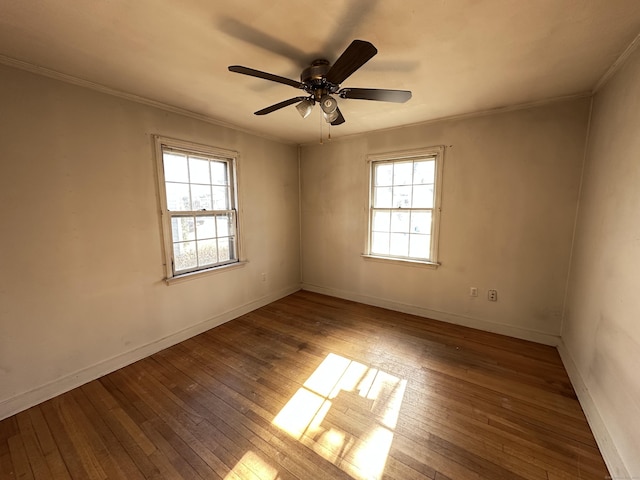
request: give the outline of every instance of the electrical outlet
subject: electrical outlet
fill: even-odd
[[[473,297],[477,297],[478,295],[478,289],[475,287],[470,287],[469,294],[469,296]]]
[[[498,297],[497,290],[488,290],[488,300],[491,301],[497,301]]]
[[[267,274],[265,273],[261,273],[261,280],[262,282],[266,282],[267,278]]]

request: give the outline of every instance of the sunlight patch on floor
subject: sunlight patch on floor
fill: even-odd
[[[248,451],[229,473],[225,476],[224,480],[278,480],[279,478],[277,470],[263,460],[262,458],[252,451]]]
[[[391,374],[335,354],[330,353],[291,398],[274,419],[274,424],[356,479],[377,480],[381,478],[391,446],[407,382]]]

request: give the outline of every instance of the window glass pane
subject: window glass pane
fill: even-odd
[[[417,212],[415,211],[411,213],[411,225],[410,232],[413,233],[426,234],[430,234],[431,230],[431,212]]]
[[[229,202],[228,204],[229,196],[229,187],[214,186],[212,187],[213,199],[213,210],[225,210],[229,208]]]
[[[228,237],[218,238],[218,248],[219,262],[229,261],[233,252],[231,246],[232,239]]]
[[[411,205],[411,200],[412,186],[403,186],[399,187],[393,186],[393,208],[409,208]]]
[[[200,216],[196,218],[196,228],[197,238],[200,239],[214,238],[216,236],[215,223],[214,217],[210,216]]]
[[[231,235],[230,228],[230,215],[216,215],[217,229],[217,235],[221,237],[225,237]]]
[[[197,266],[196,248],[195,242],[181,242],[179,243],[174,243],[174,267],[176,271],[181,271],[194,268]]]
[[[393,179],[393,185],[408,185],[412,183],[412,178],[413,162],[399,162],[394,164]]]
[[[390,232],[390,216],[391,212],[387,210],[385,211],[375,211],[373,214],[372,230],[382,232]]]
[[[392,185],[393,181],[393,164],[389,163],[385,163],[381,164],[375,164],[375,175],[374,184],[377,186],[388,186]]]
[[[409,252],[409,234],[397,233],[390,233],[390,243],[389,252],[391,255],[402,256],[408,256]]]
[[[389,255],[389,233],[372,232],[371,254]]]
[[[191,185],[192,210],[212,210],[212,202],[211,187],[208,185],[195,185]]]
[[[410,244],[409,255],[415,258],[428,259],[430,252],[430,235],[410,235]]]
[[[374,208],[388,208],[392,207],[392,187],[375,187],[374,192]]]
[[[190,157],[189,160],[190,183],[206,184],[210,184],[209,161],[205,159]]]
[[[433,199],[434,201],[433,189],[434,187],[432,183],[428,185],[417,185],[413,187],[413,201],[412,208],[433,208]]]
[[[189,180],[187,162],[186,156],[178,154],[165,152],[163,155],[163,160],[165,181],[170,182],[183,182],[187,183]]]
[[[167,205],[168,211],[186,211],[191,210],[191,206],[189,190],[189,184],[173,183],[166,182]]]
[[[208,240],[200,240],[197,242],[198,260],[198,266],[202,267],[203,266],[212,265],[217,263],[217,254],[216,239],[210,239]]]
[[[212,185],[228,185],[227,162],[212,161],[210,162],[211,180]]]
[[[391,218],[391,231],[394,232],[408,233],[410,225],[410,212],[405,212],[393,211]]]
[[[414,175],[413,184],[421,184],[434,183],[435,165],[435,160],[426,160],[422,161],[416,161],[414,164]]]
[[[171,219],[172,229],[172,238],[173,242],[186,241],[195,239],[195,234],[194,221],[193,217],[174,217]]]

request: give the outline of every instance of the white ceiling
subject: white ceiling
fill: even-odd
[[[254,116],[254,111],[303,93],[291,87],[229,72],[227,66],[237,64],[298,80],[301,70],[318,56],[334,61],[354,38],[368,40],[378,48],[378,54],[344,82],[343,86],[412,90],[413,98],[403,105],[359,100],[339,100],[346,124],[330,128],[333,137],[421,122],[427,120],[590,92],[640,31],[640,0],[631,0],[287,0],[0,0],[0,53],[8,64],[14,59],[182,109],[245,129],[296,143],[318,140],[321,124],[318,106],[310,117],[303,120],[292,105],[266,116]]]

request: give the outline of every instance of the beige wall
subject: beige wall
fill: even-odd
[[[576,235],[566,316],[562,334],[567,361],[577,369],[578,391],[584,393],[580,398],[592,426],[604,441],[603,449],[610,450],[610,440],[626,466],[616,470],[610,465],[612,476],[622,478],[640,478],[640,221],[640,48],[636,50],[620,72],[595,96]]]
[[[302,148],[300,186],[295,147],[0,66],[0,418],[294,291],[300,286],[299,240],[301,231],[304,288],[551,344],[562,334],[561,352],[613,475],[640,475],[640,334],[637,266],[640,262],[640,134],[640,54],[639,50],[595,99],[563,328],[561,323],[589,111],[588,98],[521,110],[413,126]],[[249,262],[242,268],[170,286],[165,286],[152,137],[153,133],[239,151],[240,187],[245,254]],[[435,145],[446,145],[440,245],[441,268],[433,269],[389,264],[362,259],[367,221],[368,175],[366,155]],[[485,300],[489,287],[499,291],[497,304]],[[479,287],[480,297],[468,297],[470,286]]]
[[[341,141],[303,147],[301,163],[303,272],[303,288],[552,344],[558,342],[587,127],[589,100],[584,98],[540,107],[470,118],[439,122],[368,134]],[[410,149],[446,144],[439,258],[442,265],[437,269],[382,263],[361,258],[366,238],[368,187],[367,154]],[[487,289],[498,289],[498,302],[487,301]],[[475,299],[468,294],[471,286],[479,288],[479,296]]]
[[[0,67],[0,337],[0,418],[129,362],[300,288],[297,148],[6,67]],[[164,274],[152,133],[239,151],[239,185],[245,254],[249,263],[241,268],[170,286],[162,281]],[[260,281],[264,271],[268,281]]]

